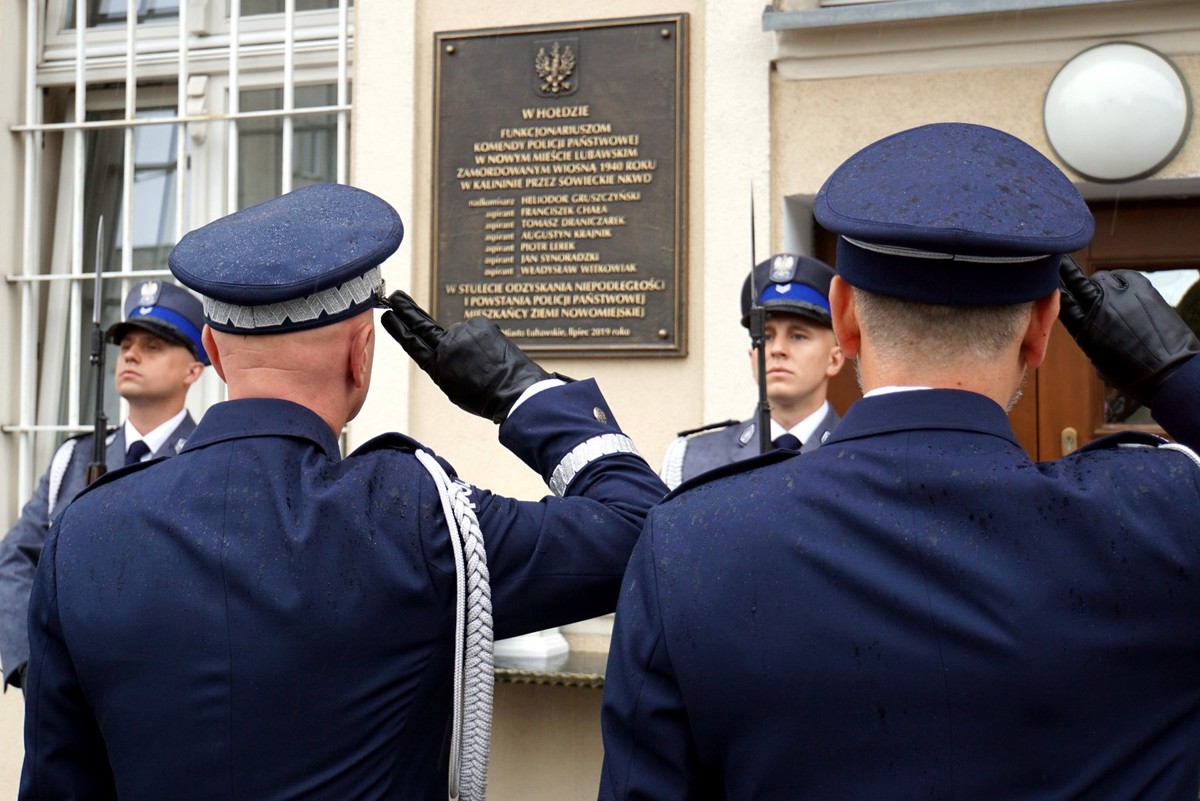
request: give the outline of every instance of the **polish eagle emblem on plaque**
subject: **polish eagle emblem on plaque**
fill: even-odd
[[[540,88],[541,93],[554,96],[571,93],[574,88],[570,79],[576,69],[576,55],[570,45],[561,48],[559,41],[554,41],[548,54],[545,47],[540,47],[535,57],[536,73],[541,81]]]

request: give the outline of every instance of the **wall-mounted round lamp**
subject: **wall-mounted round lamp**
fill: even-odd
[[[1128,181],[1151,175],[1167,164],[1182,147],[1190,125],[1191,105],[1188,86],[1176,66],[1158,51],[1135,43],[1117,42],[1099,45],[1081,52],[1062,67],[1051,82],[1045,98],[1044,125],[1051,148],[1064,163],[1089,180],[1100,182]]]

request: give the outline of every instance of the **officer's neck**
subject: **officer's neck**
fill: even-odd
[[[861,387],[864,393],[883,387],[926,387],[938,389],[954,389],[972,392],[986,396],[1006,410],[1010,408],[1027,372],[1016,358],[1000,358],[984,364],[974,360],[938,365],[921,364],[916,360],[899,362],[894,360],[885,362],[877,358],[866,342],[856,362]]]
[[[150,401],[142,399],[129,399],[128,421],[140,434],[144,435],[152,431],[175,416],[183,409],[185,395],[180,397]]]
[[[769,398],[772,419],[783,428],[789,431],[823,406],[826,394],[822,391],[813,393],[798,401],[786,401],[775,398]]]
[[[1058,316],[1060,294],[1055,290],[1032,304],[1030,316],[1024,331],[995,350],[989,359],[967,352],[948,354],[944,348],[923,347],[920,342],[884,349],[877,348],[871,336],[854,325],[847,328],[844,317],[837,321],[855,339],[847,353],[855,357],[861,386],[864,392],[887,386],[922,386],[966,390],[987,396],[1007,411],[1014,404],[1029,372],[1037,368],[1044,359],[1051,330]],[[929,358],[930,352],[943,354],[938,358]]]

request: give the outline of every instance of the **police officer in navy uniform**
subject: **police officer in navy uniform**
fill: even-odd
[[[668,498],[652,512],[630,562],[619,601],[603,699],[602,799],[1195,799],[1200,778],[1200,460],[1188,446],[1200,445],[1200,343],[1139,272],[1085,275],[1061,256],[1087,245],[1095,223],[1067,176],[1029,145],[1001,131],[968,123],[943,123],[904,131],[868,146],[835,170],[815,199],[816,220],[838,235],[837,274],[830,291],[833,326],[847,357],[856,360],[865,391],[819,450],[802,458],[776,452],[732,466]],[[1141,433],[1102,439],[1060,460],[1034,463],[1018,444],[1005,414],[1028,372],[1041,363],[1061,303],[1061,319],[1104,377],[1147,403],[1178,445]]]
[[[155,279],[134,284],[124,303],[124,320],[107,329],[107,340],[121,349],[114,366],[116,392],[128,402],[128,419],[108,435],[106,446],[106,466],[117,467],[128,461],[176,455],[196,425],[184,407],[187,391],[199,378],[208,360],[201,342],[203,311],[200,301],[181,288]],[[67,439],[58,449],[19,518],[0,544],[0,657],[6,686],[21,686],[29,655],[27,631],[28,605],[37,559],[55,513],[65,507],[85,486],[88,465],[94,453],[92,432]]]
[[[828,293],[834,270],[819,260],[795,254],[778,254],[758,264],[744,282],[741,295],[741,324],[749,328],[752,293],[757,292],[759,303],[767,313],[764,329],[767,395],[771,407],[771,446],[808,452],[818,447],[840,419],[826,399],[829,379],[838,373],[845,361],[830,324]],[[740,423],[733,421],[681,432],[668,448],[660,474],[667,485],[672,488],[706,471],[760,454],[755,417]],[[751,373],[758,380],[757,350],[753,347],[749,350]]]
[[[359,188],[312,185],[223,218],[186,235],[169,256],[174,276],[205,299],[204,343],[230,398],[211,407],[178,457],[97,480],[60,516],[47,541],[33,592],[22,798],[399,799],[444,797],[451,777],[455,796],[481,798],[486,765],[463,756],[485,726],[459,726],[471,704],[488,708],[493,675],[473,687],[466,682],[489,653],[487,639],[531,632],[613,611],[622,572],[648,510],[666,491],[654,472],[636,452],[592,380],[572,381],[546,374],[482,316],[443,329],[400,292],[385,300],[380,265],[401,243],[402,221],[389,204]],[[500,441],[544,478],[555,494],[537,502],[517,501],[465,483],[425,446],[401,434],[384,434],[342,459],[337,436],[360,409],[370,386],[375,340],[373,308],[384,306],[384,325],[455,404],[500,423]],[[490,608],[462,627],[462,612],[490,590]]]

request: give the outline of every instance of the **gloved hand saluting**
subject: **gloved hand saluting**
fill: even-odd
[[[529,386],[550,376],[505,336],[492,321],[484,317],[474,317],[444,329],[402,291],[395,291],[386,300],[390,310],[381,315],[383,326],[454,404],[472,413],[499,423],[506,418],[513,405]]]
[[[1147,406],[1151,405],[1162,384],[1191,357],[1200,352],[1200,342],[1187,325],[1141,273],[1129,270],[1099,272],[1089,279],[1068,255],[1063,258],[1060,268],[1061,304],[1059,318],[1092,363],[1101,379]]]

